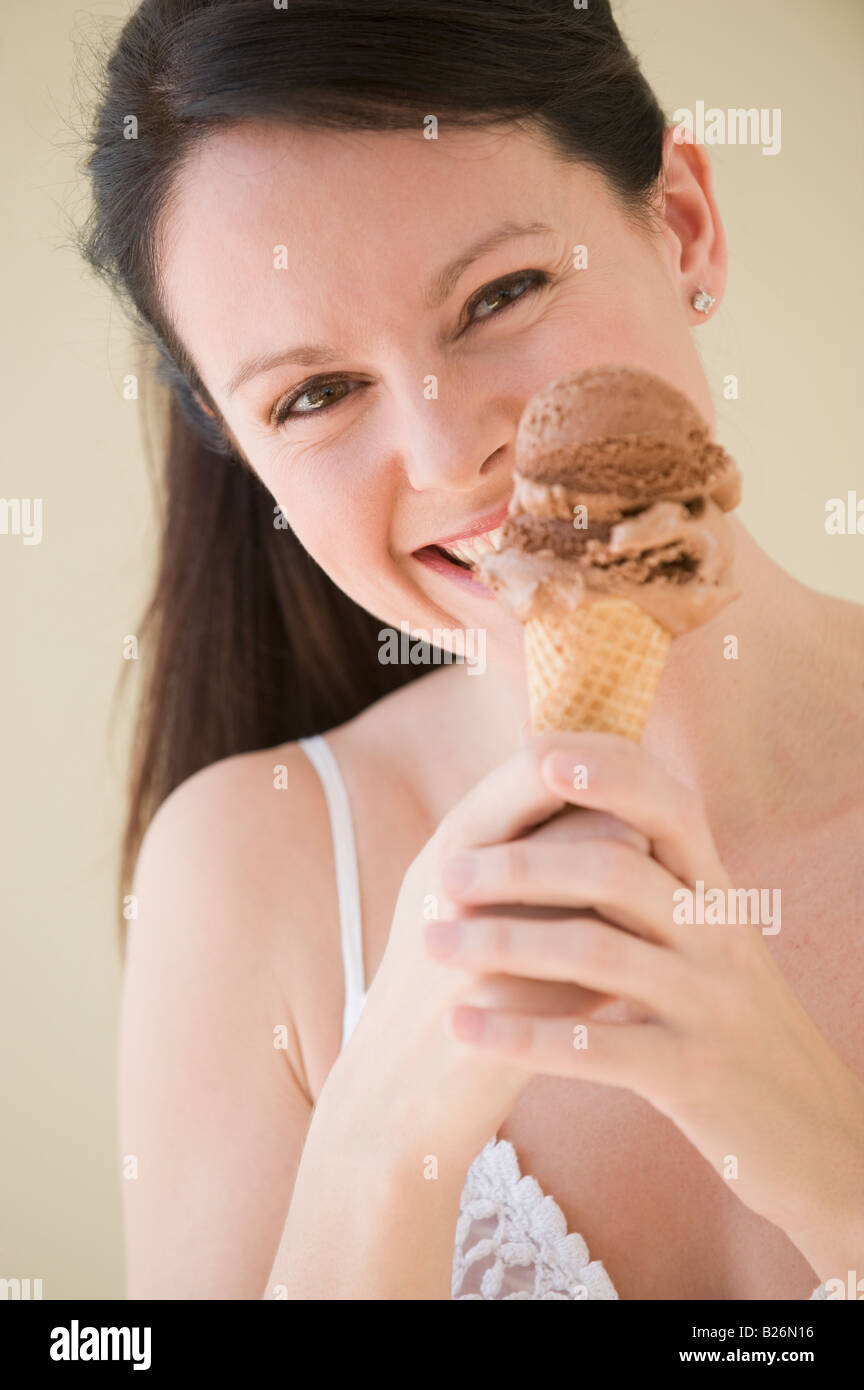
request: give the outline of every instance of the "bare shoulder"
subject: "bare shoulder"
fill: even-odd
[[[292,743],[224,759],[194,774],[172,792],[158,810],[145,835],[136,867],[134,887],[138,916],[128,935],[127,975],[134,981],[149,964],[149,970],[186,967],[189,996],[200,1007],[224,1007],[224,995],[234,997],[239,989],[266,997],[274,1025],[286,1024],[283,1056],[306,1092],[314,1094],[323,1060],[337,1047],[341,1011],[341,967],[338,942],[338,920],[328,812],[318,775],[300,746]]]
[[[324,850],[327,817],[314,815],[316,773],[298,744],[288,744],[222,759],[189,777],[168,796],[156,813],[144,837],[135,878],[163,883],[183,882],[205,870],[199,889],[216,888],[220,895],[226,891],[253,894],[259,908],[279,890],[273,870],[278,863],[288,870],[293,858],[298,865],[309,863],[310,850]]]
[[[137,914],[129,924],[118,1057],[119,1142],[124,1165],[124,1210],[128,1297],[258,1298],[265,1287],[288,1207],[317,1088],[338,1053],[342,1003],[337,911],[326,805],[316,773],[300,747],[287,745],[223,760],[189,778],[166,799],[148,829],[137,863],[134,886]]]

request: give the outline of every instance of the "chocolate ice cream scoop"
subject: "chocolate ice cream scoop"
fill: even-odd
[[[550,604],[572,607],[602,597],[630,598],[673,636],[687,631],[711,617],[738,594],[732,575],[735,539],[724,515],[740,501],[740,475],[732,458],[709,438],[708,426],[685,394],[649,372],[628,367],[604,366],[565,376],[531,398],[517,432],[514,492],[496,551],[478,562],[479,577],[501,596],[523,621],[549,610]]]

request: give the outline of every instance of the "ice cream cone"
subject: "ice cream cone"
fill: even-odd
[[[669,382],[634,366],[595,366],[559,378],[534,396],[524,410],[517,431],[512,493],[507,516],[490,552],[477,559],[477,574],[524,626],[532,732],[598,730],[640,741],[671,642],[711,619],[740,594],[734,575],[735,539],[725,515],[740,501],[740,474],[733,459],[710,436],[709,427],[690,398]]]
[[[638,742],[641,737],[671,643],[671,635],[636,604],[626,599],[604,598],[569,609],[548,609],[524,623],[526,665],[529,690],[532,732],[589,730],[619,734]]]

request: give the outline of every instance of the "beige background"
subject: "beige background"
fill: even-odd
[[[128,330],[102,288],[88,279],[68,245],[68,220],[82,217],[87,200],[76,171],[84,70],[93,70],[92,50],[127,11],[121,3],[6,0],[0,91],[8,217],[3,231],[6,304],[3,496],[44,498],[44,539],[38,547],[1,535],[4,655],[11,655],[16,680],[4,682],[2,876],[4,911],[2,1026],[4,1140],[0,1157],[0,1277],[43,1278],[45,1298],[122,1296],[119,1169],[114,1150],[114,1057],[119,985],[115,876],[128,716],[110,734],[108,719],[124,634],[135,633],[152,561],[154,534],[137,403],[122,400],[122,379],[136,364]],[[699,338],[718,407],[719,437],[741,463],[746,481],[742,517],[776,560],[817,588],[864,602],[864,537],[828,537],[824,532],[825,499],[864,486],[859,440],[862,432],[860,243],[862,230],[861,93],[864,11],[858,0],[724,0],[631,0],[616,12],[669,116],[680,106],[782,108],[782,152],[773,158],[750,146],[711,147],[718,196],[731,248],[727,302]],[[727,372],[740,378],[740,400],[726,403],[719,392]]]

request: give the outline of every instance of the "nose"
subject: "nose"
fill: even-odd
[[[468,492],[503,463],[512,440],[514,428],[494,406],[484,409],[478,402],[452,401],[441,396],[437,399],[423,399],[406,420],[406,439],[401,451],[405,475],[414,491],[435,491]]]

